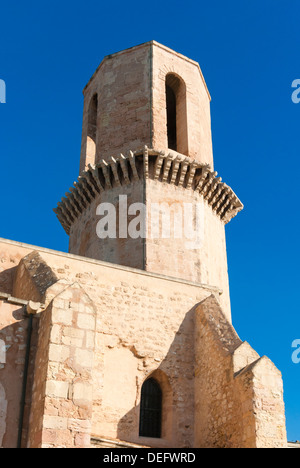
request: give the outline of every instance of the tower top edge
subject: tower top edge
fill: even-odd
[[[193,60],[182,54],[154,40],[150,40],[152,41],[145,42],[135,46],[121,50],[121,51],[106,55],[102,60],[89,80],[83,89],[83,95],[90,84],[93,80],[97,73],[105,62],[119,56],[134,52],[139,49],[153,46],[161,49],[171,54],[176,56],[181,59],[197,67],[206,90],[210,101],[211,101],[211,97],[205,80],[199,64],[197,61]]]

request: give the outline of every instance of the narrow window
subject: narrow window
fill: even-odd
[[[176,96],[174,90],[170,86],[166,84],[166,92],[167,114],[167,128],[168,144],[168,148],[172,149],[177,151],[177,146],[176,123]]]
[[[95,162],[96,151],[97,129],[97,122],[98,102],[98,98],[96,93],[92,98],[89,106],[88,115],[88,122],[87,141],[86,158],[87,164],[89,163],[94,164]]]
[[[185,84],[181,78],[174,74],[171,73],[166,76],[165,88],[166,86],[166,102],[167,124],[167,130],[168,148],[179,152],[188,156],[187,116],[186,95],[186,88]]]
[[[160,387],[156,380],[152,378],[148,378],[144,383],[141,390],[140,418],[139,436],[158,438],[162,437],[161,436],[161,425],[162,403],[162,392]]]

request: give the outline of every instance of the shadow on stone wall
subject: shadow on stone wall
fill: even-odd
[[[12,294],[13,288],[14,278],[16,273],[17,267],[14,267],[1,271],[1,265],[0,268],[0,292],[3,293]]]
[[[122,417],[118,424],[117,437],[121,440],[136,443],[147,446],[156,447],[174,447],[189,448],[193,446],[194,419],[194,383],[195,361],[194,338],[194,323],[195,311],[198,305],[197,303],[192,309],[187,312],[178,330],[175,335],[167,354],[158,367],[156,369],[154,359],[149,358],[143,362],[147,365],[143,380],[138,383],[137,390],[137,400],[138,404]],[[162,439],[139,438],[139,421],[141,388],[144,381],[149,377],[153,377],[157,380],[161,387],[163,395],[162,426]]]
[[[4,391],[6,401],[1,400],[0,404],[0,430],[1,433],[1,423],[4,429],[3,433],[2,444],[0,444],[4,448],[17,448],[17,444],[21,409],[22,391],[26,350],[28,333],[28,319],[24,312],[24,307],[16,307],[12,314],[12,321],[15,321],[11,325],[4,327],[0,330],[0,340],[4,341],[6,349],[5,363],[0,364],[0,382]],[[23,428],[22,447],[26,444],[31,400],[31,392],[33,371],[35,359],[37,340],[37,318],[33,318],[33,325],[30,351],[27,387],[25,402]],[[5,414],[1,414],[2,409],[5,408]]]

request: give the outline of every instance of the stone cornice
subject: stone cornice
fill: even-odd
[[[202,164],[188,157],[173,151],[168,153],[155,149],[151,149],[146,146],[142,149],[134,152],[130,151],[127,157],[121,154],[117,158],[111,157],[109,161],[102,160],[94,166],[89,165],[89,169],[81,173],[78,179],[58,204],[54,211],[67,234],[69,234],[71,226],[97,195],[112,188],[128,185],[142,179],[150,179],[177,186],[187,190],[192,190],[200,194],[225,225],[243,209],[243,205],[229,186],[223,182],[221,178],[217,176],[217,172],[212,172],[209,165]]]

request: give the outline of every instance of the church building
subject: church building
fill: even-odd
[[[69,239],[69,253],[60,252],[0,238],[0,446],[6,448],[125,448],[272,448],[287,447],[282,374],[266,356],[259,356],[249,343],[238,336],[232,323],[226,248],[225,227],[243,208],[242,202],[215,170],[213,157],[209,92],[198,63],[154,41],[140,45],[105,57],[84,89],[83,125],[79,175],[75,182],[66,180],[66,191],[54,210]],[[244,312],[236,310],[235,318]]]

